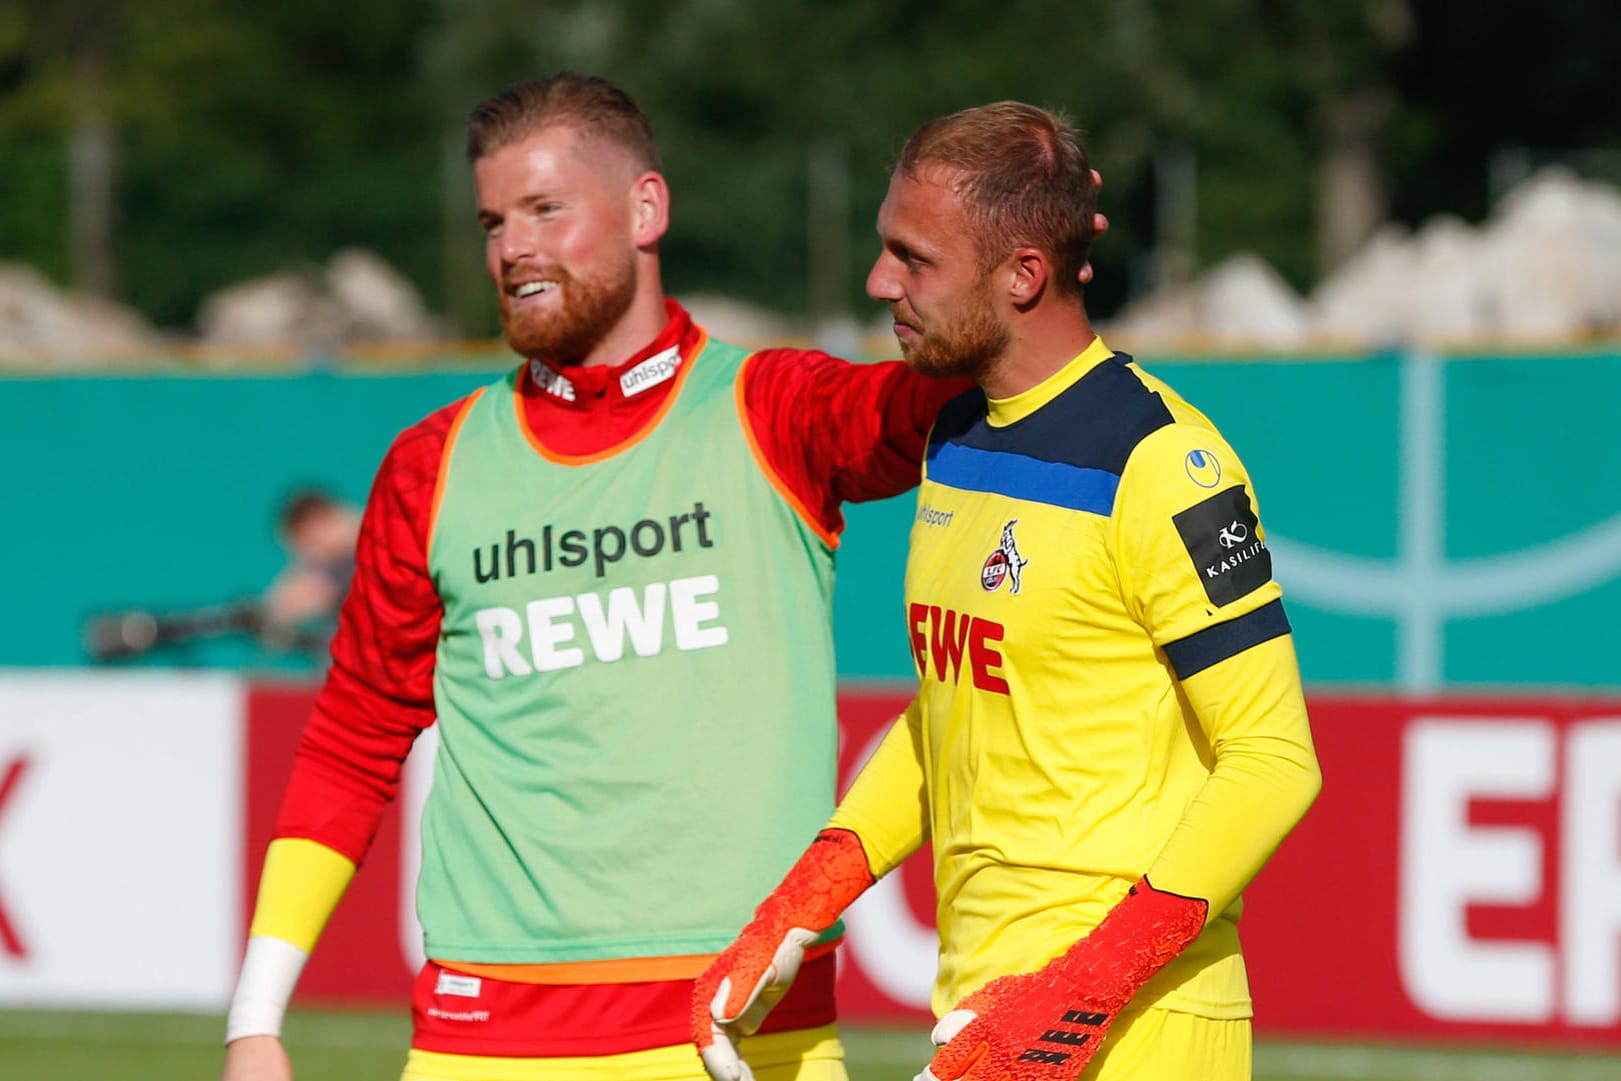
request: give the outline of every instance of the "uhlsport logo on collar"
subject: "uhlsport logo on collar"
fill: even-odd
[[[1017,595],[1021,590],[1021,571],[1028,563],[1028,559],[1020,557],[1014,534],[1014,528],[1018,519],[1012,519],[1004,526],[999,544],[986,559],[981,570],[981,585],[986,592],[995,592],[1006,581],[1010,582],[1010,594]]]
[[[681,359],[678,347],[671,347],[634,366],[620,376],[621,393],[629,397],[655,386],[659,385],[673,377],[678,369]]]

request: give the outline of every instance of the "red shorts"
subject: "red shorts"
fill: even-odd
[[[689,1042],[694,979],[649,982],[558,985],[515,982],[462,974],[429,960],[416,978],[412,998],[414,1048],[437,1053],[525,1058],[612,1055]],[[835,955],[831,951],[805,962],[788,994],[769,1014],[760,1031],[766,1033],[824,1026],[835,1021],[834,997]]]

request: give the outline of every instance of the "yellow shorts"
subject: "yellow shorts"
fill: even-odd
[[[1175,1011],[1151,1008],[1121,1016],[1110,1028],[1101,1047],[1081,1076],[1080,1081],[1232,1081],[1250,1081],[1252,1074],[1252,1031],[1249,1019],[1212,1019]]]
[[[508,1058],[443,1054],[411,1049],[400,1081],[709,1081],[696,1051],[689,1043],[609,1056],[542,1058]],[[758,1081],[848,1081],[836,1025],[756,1036],[743,1041],[741,1051]]]

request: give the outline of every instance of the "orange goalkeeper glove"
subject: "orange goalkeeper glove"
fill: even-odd
[[[800,966],[805,950],[874,881],[858,836],[847,829],[828,829],[821,832],[779,885],[756,910],[755,918],[696,981],[691,1018],[692,1037],[709,1074],[716,1081],[753,1081],[751,1072],[737,1052],[737,1040],[756,1031],[771,1008],[785,995]]]
[[[1208,902],[1155,890],[1145,878],[1141,879],[1093,931],[1038,971],[999,977],[965,998],[935,1026],[932,1038],[940,1047],[929,1066],[913,1081],[1073,1081],[1086,1067],[1117,1013],[1147,980],[1201,933]]]

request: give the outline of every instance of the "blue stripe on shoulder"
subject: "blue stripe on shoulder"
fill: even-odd
[[[1105,470],[1043,460],[1012,452],[981,449],[958,443],[932,445],[928,451],[928,480],[963,490],[996,494],[1106,516],[1111,514],[1120,480],[1119,476]]]

